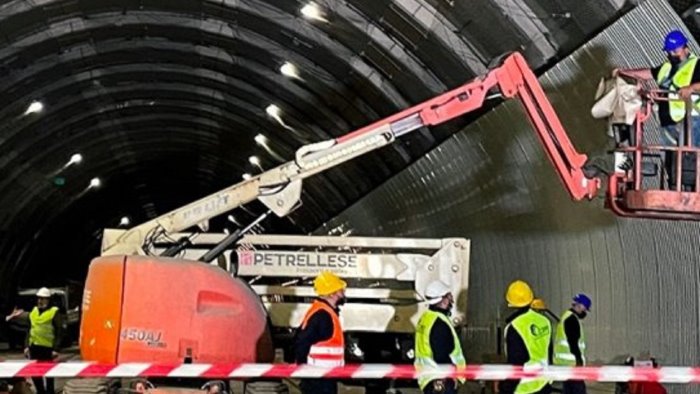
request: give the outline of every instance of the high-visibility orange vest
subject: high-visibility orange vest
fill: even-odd
[[[316,299],[307,312],[301,324],[301,329],[305,329],[308,321],[314,314],[322,310],[326,311],[331,317],[333,325],[333,334],[328,340],[317,342],[311,346],[307,360],[307,364],[325,367],[344,366],[344,339],[343,332],[338,315],[334,309],[324,302]]]

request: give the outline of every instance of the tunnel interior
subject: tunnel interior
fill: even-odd
[[[321,234],[338,231],[367,235],[390,234],[407,237],[440,237],[465,236],[471,240],[470,284],[467,314],[469,322],[467,348],[473,362],[484,363],[495,360],[503,353],[498,346],[509,311],[503,297],[510,281],[521,278],[532,285],[536,296],[544,298],[550,310],[560,316],[571,304],[572,296],[580,292],[592,295],[594,305],[584,324],[591,347],[587,351],[593,364],[622,364],[626,358],[655,356],[663,365],[692,365],[697,358],[697,343],[698,303],[697,222],[618,218],[605,208],[602,194],[591,201],[575,202],[567,193],[517,101],[510,101],[485,114],[317,230]],[[606,124],[589,115],[598,82],[612,67],[641,68],[651,62],[663,62],[662,55],[643,51],[653,42],[662,40],[667,31],[680,22],[679,17],[657,20],[658,15],[668,15],[670,8],[665,2],[646,2],[625,15],[540,76],[540,80],[575,145],[583,152],[606,152],[611,140],[604,132]]]
[[[1,209],[0,274],[7,288],[83,278],[89,261],[99,252],[101,228],[118,226],[122,216],[137,224],[240,180],[243,174],[260,172],[290,159],[299,146],[338,136],[456,86],[484,72],[490,60],[507,51],[523,51],[533,68],[546,69],[634,5],[614,1],[567,2],[527,1],[483,1],[471,5],[448,1],[359,1],[318,3],[320,20],[306,17],[300,12],[306,3],[294,1],[136,1],[53,1],[43,2],[9,1],[2,3],[3,63],[3,127],[0,151],[3,188]],[[266,233],[309,233],[473,120],[477,114],[409,136],[388,148],[314,177],[305,184],[302,208],[288,217],[263,223]],[[239,223],[250,220],[263,209],[255,204],[239,213]],[[298,77],[284,76],[279,70],[287,61],[295,67]],[[231,223],[221,218],[212,220],[211,227],[218,232]],[[27,111],[34,100],[44,105],[40,114]],[[87,187],[95,176],[102,182],[99,188]],[[276,118],[268,113],[270,104],[281,111]],[[83,156],[82,162],[69,164],[76,153]],[[249,162],[251,155],[260,158],[257,166]],[[678,10],[690,7],[679,1]],[[260,134],[265,144],[255,143]]]
[[[179,0],[11,0],[0,3],[2,122],[0,140],[0,301],[9,309],[15,289],[84,280],[89,261],[99,253],[103,227],[119,227],[124,216],[135,225],[291,159],[300,145],[334,138],[453,88],[485,72],[493,59],[506,52],[520,51],[539,75],[579,150],[598,155],[605,151],[604,125],[587,117],[598,80],[616,66],[642,66],[663,60],[659,46],[666,29],[681,27],[698,38],[697,5],[693,1],[548,0],[386,0],[316,1],[316,18],[302,11],[309,3],[292,0],[211,0],[198,2]],[[598,202],[574,205],[565,194],[535,138],[526,128],[517,106],[506,103],[406,137],[391,146],[311,178],[304,183],[303,206],[285,218],[270,218],[261,224],[261,232],[287,234],[326,233],[341,226],[356,235],[466,237],[473,239],[473,281],[470,296],[471,339],[480,355],[490,352],[501,314],[502,287],[514,277],[525,277],[558,308],[564,308],[571,293],[584,289],[594,295],[599,306],[589,320],[600,361],[609,362],[619,354],[646,350],[662,354],[662,359],[685,365],[697,358],[698,347],[675,345],[697,342],[698,303],[697,226],[693,223],[617,220]],[[262,204],[254,203],[210,222],[211,231],[235,230],[264,211]],[[670,332],[662,343],[654,340],[658,331]],[[33,101],[42,105],[42,111],[31,111]],[[646,349],[633,348],[636,343],[651,343]],[[89,186],[99,177],[100,187]],[[679,352],[664,352],[673,345]]]

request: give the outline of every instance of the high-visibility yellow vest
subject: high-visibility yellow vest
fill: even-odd
[[[524,366],[525,368],[535,366],[544,367],[548,366],[549,352],[549,347],[551,340],[552,331],[551,322],[541,314],[532,310],[528,311],[514,319],[506,328],[506,334],[509,329],[514,329],[522,339],[528,352],[529,359]],[[515,394],[527,394],[534,393],[543,389],[550,381],[546,379],[537,378],[531,379],[521,379],[515,390]]]
[[[53,324],[53,320],[58,310],[57,306],[49,308],[42,313],[40,313],[38,307],[34,307],[29,316],[31,325],[30,326],[29,345],[33,345],[47,347],[53,347],[55,336]]]
[[[675,74],[671,76],[670,74],[672,67],[670,62],[664,63],[659,70],[656,80],[657,84],[662,88],[672,91],[676,91],[691,84],[693,75],[699,58],[694,55],[690,55],[679,67]],[[669,104],[670,117],[675,122],[680,122],[685,116],[686,111],[685,106],[685,102],[681,100],[671,100]],[[700,115],[700,101],[694,100],[693,113],[691,115],[696,116]],[[678,99],[679,95],[669,93],[669,99]]]
[[[415,339],[415,365],[417,369],[421,374],[418,379],[418,383],[422,391],[427,386],[429,382],[440,377],[429,374],[429,369],[438,366],[433,357],[433,350],[430,344],[430,334],[433,326],[438,319],[446,323],[450,329],[453,337],[454,347],[450,354],[450,359],[455,366],[462,368],[466,366],[466,361],[463,354],[459,338],[450,320],[442,313],[431,310],[427,310],[420,318],[417,325]],[[465,379],[459,379],[460,382],[464,383]]]
[[[554,365],[573,366],[576,364],[576,358],[571,352],[567,336],[564,327],[564,321],[573,315],[580,327],[580,337],[578,343],[584,365],[586,361],[585,357],[586,343],[583,328],[577,316],[572,311],[568,310],[563,315],[560,322],[558,323],[556,332],[554,350]]]

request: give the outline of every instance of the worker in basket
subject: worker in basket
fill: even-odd
[[[415,366],[422,373],[418,380],[419,387],[426,394],[456,394],[458,382],[464,383],[464,379],[457,380],[434,377],[425,372],[441,364],[452,364],[458,367],[465,367],[466,363],[459,338],[449,318],[454,305],[454,299],[450,289],[443,281],[435,280],[428,285],[425,292],[425,298],[429,305],[429,309],[423,313],[417,324],[415,338]]]
[[[676,100],[658,102],[658,115],[662,130],[661,136],[662,144],[666,146],[683,146],[687,142],[683,140],[684,132],[684,123],[686,112],[686,103],[682,100],[692,99],[692,145],[700,148],[700,101],[696,93],[700,91],[700,71],[697,66],[698,58],[690,50],[688,46],[688,40],[684,33],[677,29],[668,33],[665,38],[663,47],[667,60],[662,64],[653,68],[631,69],[613,69],[613,76],[628,76],[639,79],[649,80],[654,79],[661,89],[670,91],[669,98]],[[664,161],[666,170],[669,175],[669,189],[675,184],[675,157],[674,152],[666,152]],[[694,155],[687,155],[684,159],[683,170],[689,173],[694,185],[695,159]],[[684,184],[691,183],[689,178]]]
[[[345,344],[343,331],[339,317],[340,308],[345,302],[345,294],[346,282],[330,271],[323,271],[314,279],[314,290],[318,297],[312,304],[305,316],[296,337],[294,349],[296,363],[327,367],[336,367],[344,365],[344,352]],[[337,382],[329,379],[303,379],[300,386],[302,393],[307,394],[337,394]]]

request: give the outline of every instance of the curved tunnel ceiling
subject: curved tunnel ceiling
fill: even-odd
[[[82,279],[89,259],[97,253],[101,228],[118,225],[120,216],[129,216],[136,224],[240,180],[243,173],[259,172],[247,160],[256,154],[267,169],[289,159],[300,145],[338,136],[463,83],[486,70],[490,60],[507,51],[521,50],[535,68],[546,67],[581,45],[585,40],[632,6],[621,0],[523,0],[379,0],[317,1],[326,21],[304,19],[299,10],[307,3],[294,0],[225,0],[197,1],[18,0],[0,2],[0,72],[0,88],[4,105],[0,111],[0,277],[7,283],[37,284],[69,278]],[[287,218],[270,220],[263,225],[268,232],[307,233],[363,196],[470,121],[465,119],[429,130],[423,130],[387,148],[317,176],[305,184],[302,208]],[[278,68],[289,61],[300,69],[301,79],[285,77]],[[244,223],[262,208],[254,204],[236,214]],[[43,113],[23,115],[32,99],[44,103]],[[265,112],[270,103],[279,106],[284,126]],[[72,153],[82,153],[84,162],[63,169]],[[271,153],[254,143],[256,134],[266,135]],[[97,190],[85,190],[92,177],[100,177],[104,185]],[[228,223],[215,219],[212,230],[221,230]]]
[[[694,365],[700,354],[697,326],[700,321],[700,246],[697,241],[700,222],[616,217],[604,204],[603,191],[592,201],[573,201],[563,185],[518,100],[509,100],[463,129],[316,230],[316,234],[343,233],[372,236],[433,237],[465,237],[470,239],[469,289],[456,297],[466,297],[467,326],[464,345],[467,361],[476,364],[504,361],[502,342],[505,317],[511,314],[503,299],[506,286],[515,279],[525,280],[556,316],[569,308],[572,295],[583,291],[593,299],[593,308],[584,323],[587,341],[586,358],[593,365],[621,365],[628,356],[647,358],[651,355],[662,365]],[[664,52],[659,50],[665,34],[682,22],[663,0],[648,0],[602,31],[562,61],[542,74],[539,79],[576,149],[607,169],[614,167],[609,150],[613,143],[605,132],[606,122],[588,116],[599,81],[615,67],[636,68],[664,61]],[[686,385],[667,385],[668,393],[696,393],[698,388]],[[651,143],[659,140],[658,128],[652,127],[645,130],[645,139]],[[588,385],[595,392],[613,391],[612,385]],[[696,39],[689,44],[695,54],[700,48]],[[659,184],[646,178],[645,187],[655,188]]]

